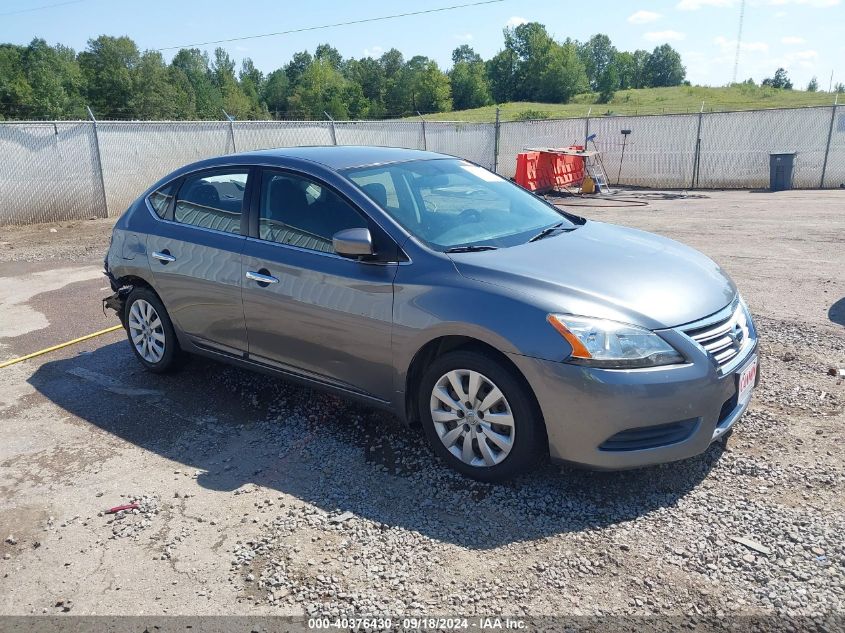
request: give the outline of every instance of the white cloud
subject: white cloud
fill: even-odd
[[[774,19],[775,18],[780,19],[785,17],[789,14],[788,13],[787,11],[778,11],[773,14]]]
[[[661,14],[652,11],[644,10],[638,10],[627,18],[627,21],[632,24],[644,24],[656,21],[661,17]]]
[[[768,52],[769,46],[766,42],[754,41],[743,41],[740,46],[741,51],[758,52]],[[737,43],[735,39],[730,40],[723,36],[719,36],[714,39],[714,43],[719,46],[723,54],[727,54],[735,51]]]
[[[763,0],[763,4],[770,6],[780,6],[793,5],[806,6],[816,8],[828,8],[836,6],[840,4],[842,0]]]
[[[843,0],[752,0],[752,6],[763,7],[783,7],[791,5],[815,8],[828,8],[840,5]],[[740,0],[680,0],[676,6],[677,9],[684,11],[695,11],[706,7],[727,8],[738,6]],[[783,17],[777,14],[775,17]]]
[[[797,36],[786,36],[781,39],[781,43],[788,45],[795,45],[802,44],[806,41],[804,38]]]
[[[472,33],[467,32],[467,33],[458,34],[454,36],[455,39],[459,41],[468,42],[472,41],[474,37]]]
[[[518,16],[513,16],[509,18],[505,24],[506,27],[515,27],[530,22],[526,18]]]
[[[818,55],[817,51],[813,50],[807,50],[803,51],[800,51],[794,54],[794,58],[798,60],[808,60],[817,59]]]
[[[731,7],[735,5],[735,0],[680,0],[680,2],[676,5],[678,10],[689,11],[699,10],[704,7]]]
[[[365,48],[363,52],[365,57],[369,57],[378,58],[384,53],[384,49],[380,46],[376,45],[371,48]]]
[[[664,31],[658,31],[648,32],[643,35],[645,39],[652,42],[656,42],[679,41],[685,39],[686,34],[675,30],[666,30]]]

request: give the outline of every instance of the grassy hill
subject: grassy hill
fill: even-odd
[[[684,86],[665,88],[653,88],[618,91],[610,103],[604,104],[597,103],[597,93],[578,94],[569,104],[555,104],[524,102],[513,102],[500,105],[502,121],[529,118],[569,118],[584,117],[590,109],[592,117],[609,114],[626,115],[699,112],[703,101],[705,111],[721,111],[833,105],[834,95],[824,92],[813,93],[796,90],[783,90],[765,87],[736,85],[729,87],[706,87]],[[426,115],[427,120],[481,122],[495,121],[496,105],[468,110],[447,112]],[[840,101],[845,100],[840,94]]]

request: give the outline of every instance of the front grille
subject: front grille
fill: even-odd
[[[641,450],[665,446],[679,442],[689,438],[693,433],[698,423],[697,418],[659,425],[646,427],[639,427],[622,431],[605,440],[598,448],[603,451],[624,451]]]
[[[742,305],[735,303],[728,308],[707,319],[681,328],[683,332],[701,346],[713,359],[721,367],[725,367],[739,355],[749,340],[749,327],[748,318]]]

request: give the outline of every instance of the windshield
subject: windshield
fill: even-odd
[[[545,228],[557,225],[562,229],[574,228],[583,221],[563,213],[541,199],[495,174],[468,162],[456,158],[413,161],[345,170],[344,174],[412,234],[438,250],[448,250],[463,247],[506,247],[527,242]]]

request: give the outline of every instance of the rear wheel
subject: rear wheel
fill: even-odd
[[[435,453],[455,470],[478,480],[493,482],[505,480],[527,470],[538,462],[544,451],[544,438],[541,419],[533,399],[522,382],[516,377],[511,369],[493,357],[473,351],[455,351],[437,358],[426,371],[420,384],[419,411],[427,437]]]
[[[176,368],[181,353],[172,323],[163,305],[153,291],[143,287],[132,290],[125,304],[125,322],[129,341],[136,356],[146,369],[155,373],[163,373]]]

